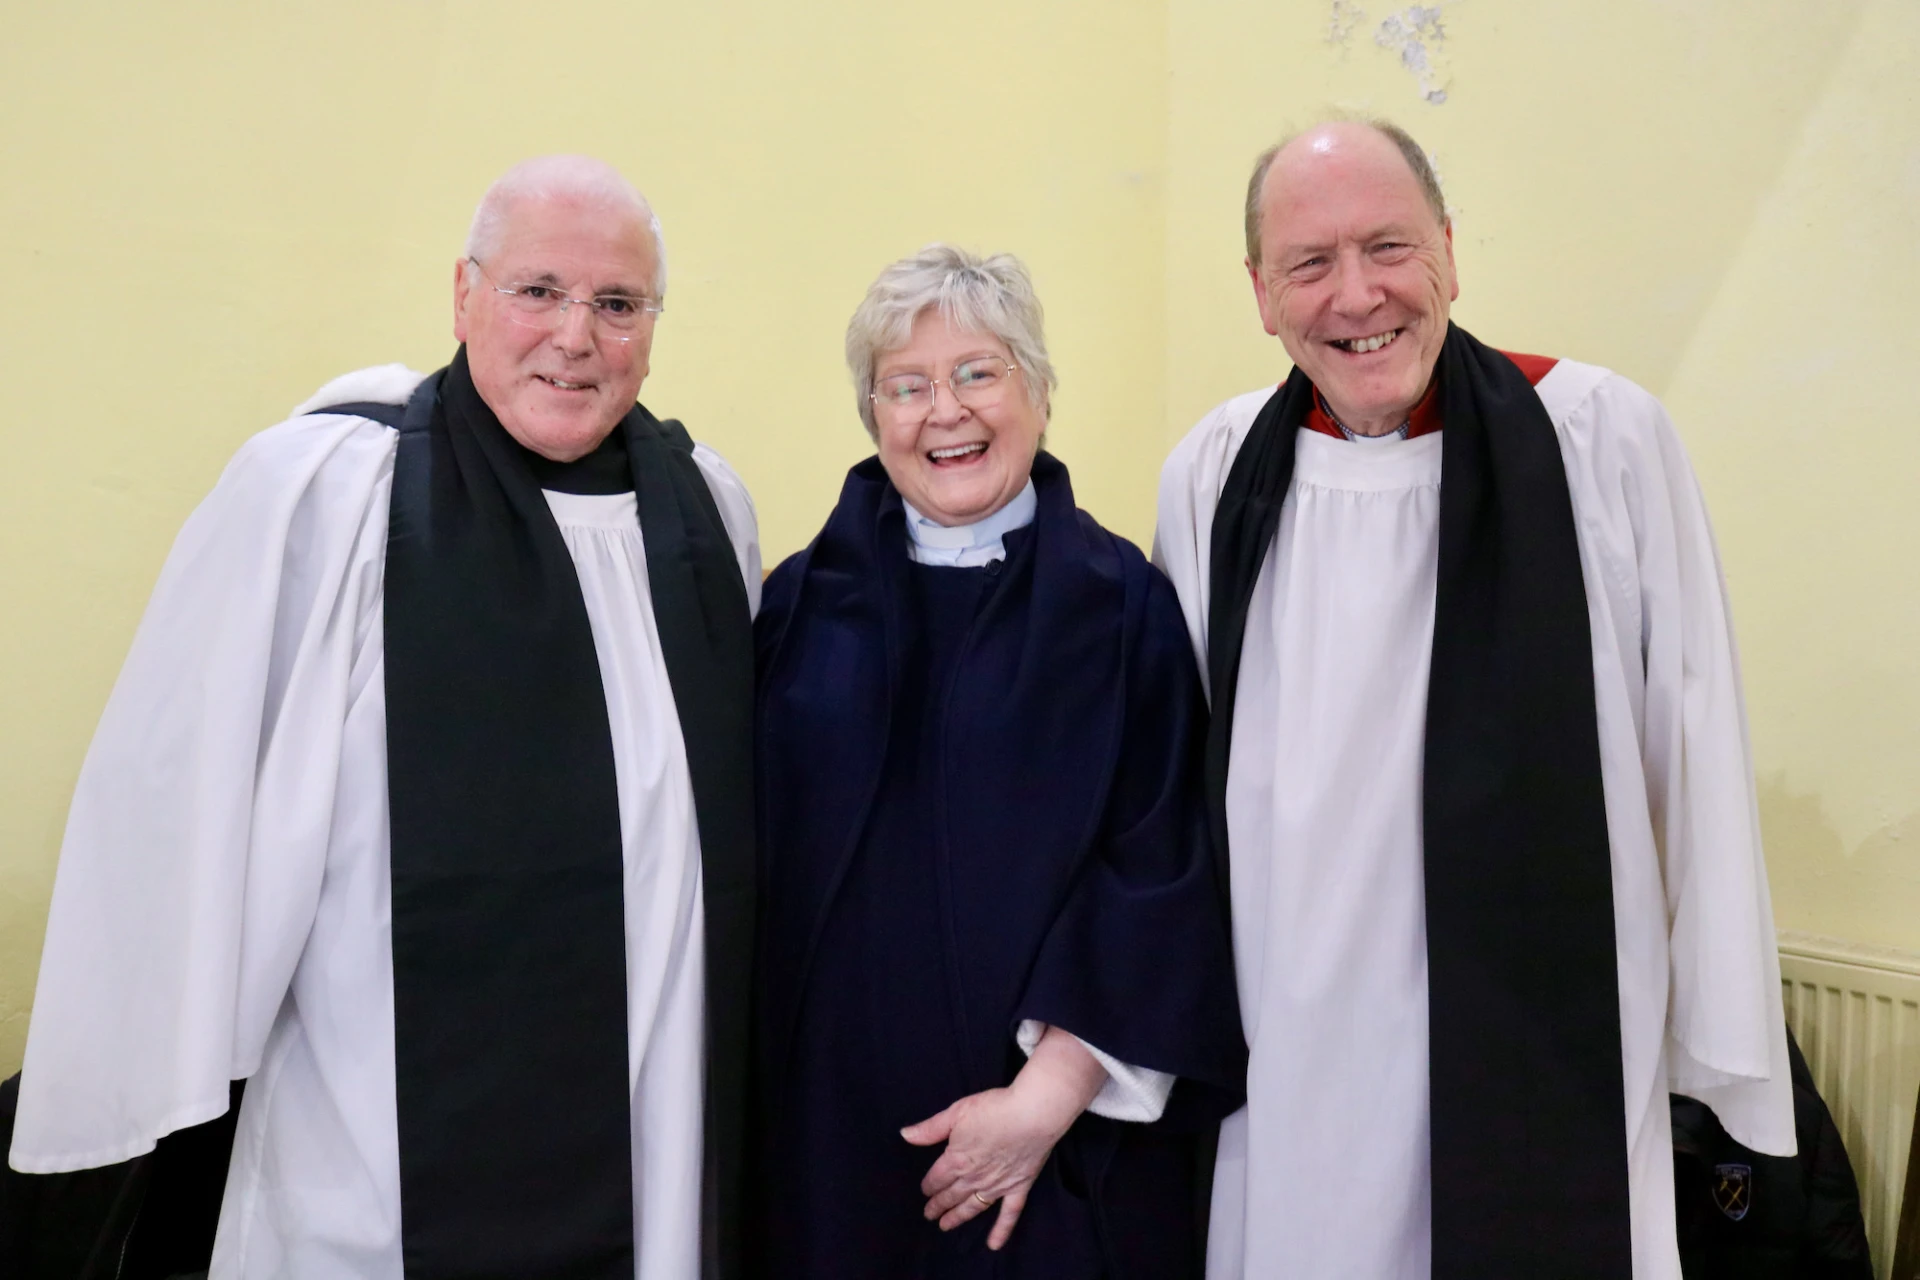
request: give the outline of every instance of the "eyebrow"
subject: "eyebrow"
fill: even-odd
[[[516,276],[514,282],[519,287],[536,286],[560,289],[565,288],[564,283],[553,271],[541,271],[536,273]],[[595,297],[605,297],[614,296],[632,299],[639,299],[651,297],[646,290],[623,284],[615,284],[606,287],[593,289],[588,296]]]
[[[1383,239],[1411,242],[1420,238],[1419,232],[1408,224],[1388,223],[1369,229],[1365,234],[1353,238],[1363,245],[1375,243]],[[1336,246],[1333,242],[1284,244],[1278,257],[1288,259],[1307,254],[1318,254],[1331,252]]]
[[[977,359],[988,358],[1002,359],[1012,364],[1011,355],[1002,355],[999,351],[989,348],[983,348],[977,351],[962,355],[955,359],[948,371],[961,365]],[[922,367],[912,366],[897,369],[887,373],[879,372],[886,366],[884,362],[876,364],[875,374],[876,378],[908,373],[922,373]]]

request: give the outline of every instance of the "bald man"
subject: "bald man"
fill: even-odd
[[[454,272],[454,359],[430,376],[389,365],[339,377],[242,449],[177,539],[83,766],[61,855],[11,1149],[13,1167],[40,1175],[141,1158],[169,1135],[222,1114],[232,1079],[246,1081],[210,1272],[216,1279],[485,1277],[671,1280],[734,1275],[752,890],[750,621],[761,581],[753,505],[722,459],[637,404],[666,287],[660,227],[642,196],[605,163],[562,155],[523,162],[486,192]]]
[[[1737,664],[1725,592],[1701,496],[1673,426],[1652,396],[1605,368],[1487,348],[1448,320],[1459,290],[1445,205],[1428,159],[1409,136],[1385,122],[1330,122],[1262,155],[1247,186],[1246,264],[1260,318],[1294,364],[1285,382],[1226,401],[1177,447],[1162,475],[1156,557],[1177,587],[1214,704],[1206,770],[1212,825],[1231,899],[1239,989],[1251,1053],[1247,1106],[1222,1126],[1207,1264],[1211,1280],[1289,1276],[1394,1280],[1677,1280],[1668,1090],[1704,1100],[1740,1142],[1772,1154],[1793,1152],[1794,1130],[1777,967]]]

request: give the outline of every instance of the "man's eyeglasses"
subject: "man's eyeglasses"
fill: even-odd
[[[1003,398],[1012,376],[1020,367],[997,357],[972,358],[957,365],[947,379],[933,379],[917,373],[896,374],[876,380],[871,398],[877,408],[891,420],[904,424],[917,423],[930,415],[937,385],[944,382],[957,402],[970,410],[990,409]]]
[[[586,298],[572,296],[551,285],[536,283],[499,284],[476,258],[468,257],[493,290],[507,299],[509,318],[529,327],[548,328],[560,323],[570,305],[579,304],[588,307],[595,325],[609,340],[631,342],[646,316],[663,312],[663,303],[652,298],[621,293],[601,294]]]

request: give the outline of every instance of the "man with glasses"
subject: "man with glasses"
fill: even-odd
[[[244,447],[183,531],[162,576],[80,777],[57,879],[11,1154],[16,1169],[45,1174],[141,1158],[169,1134],[221,1115],[233,1080],[247,1080],[211,1269],[216,1277],[554,1276],[658,1280],[734,1274],[752,897],[750,621],[761,582],[753,505],[725,462],[637,404],[666,283],[659,225],[642,196],[603,162],[559,155],[515,166],[483,198],[455,276],[455,358],[427,378],[393,365],[346,375]]]

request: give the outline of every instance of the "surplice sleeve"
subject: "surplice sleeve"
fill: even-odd
[[[1218,500],[1239,449],[1272,389],[1264,388],[1222,403],[1202,418],[1178,444],[1163,465],[1159,485],[1152,561],[1172,582],[1204,687],[1207,677],[1207,618],[1210,596],[1211,525]]]
[[[293,419],[248,441],[182,530],[162,571],[80,771],[61,850],[28,1039],[10,1163],[25,1173],[61,1172],[122,1161],[150,1151],[161,1136],[221,1115],[228,1107],[228,1082],[254,1073],[313,920],[326,858],[342,729],[361,648],[378,634],[380,577],[396,433],[366,419],[319,415]]]
[[[756,508],[741,478],[719,454],[704,444],[696,444],[693,456],[713,496],[738,561],[749,602],[750,614],[757,615],[760,606],[763,582],[761,549],[758,541]]]
[[[1708,1104],[1734,1139],[1761,1152],[1790,1156],[1796,1147],[1776,938],[1766,872],[1740,668],[1725,581],[1700,488],[1669,417],[1652,396],[1616,375],[1593,391],[1595,419],[1616,427],[1634,533],[1645,678],[1641,761],[1666,898],[1670,973],[1666,1049],[1669,1088]]]

